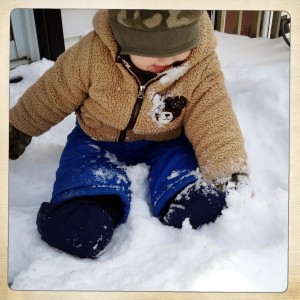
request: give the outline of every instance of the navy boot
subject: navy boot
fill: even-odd
[[[208,185],[202,185],[198,188],[194,183],[187,191],[183,191],[171,199],[163,209],[159,217],[160,221],[165,224],[171,226],[178,228],[182,228],[182,224],[187,217],[191,225],[194,229],[198,228],[205,224],[215,221],[222,211],[226,206],[226,193],[212,188]]]
[[[81,258],[94,258],[102,253],[111,240],[113,235],[114,229],[119,223],[123,215],[121,199],[117,196],[113,195],[111,196],[96,196],[75,198],[66,202],[57,204],[44,202],[41,206],[37,216],[37,227],[42,239],[49,244],[49,245]]]

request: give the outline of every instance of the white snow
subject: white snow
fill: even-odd
[[[187,220],[181,230],[162,225],[151,213],[149,206],[149,188],[147,180],[148,166],[140,165],[127,168],[127,173],[132,182],[132,205],[127,223],[117,228],[111,242],[104,253],[95,260],[75,258],[49,246],[41,240],[35,225],[36,215],[41,203],[50,199],[57,166],[67,135],[74,126],[75,118],[74,113],[44,135],[34,139],[23,156],[16,161],[10,161],[9,182],[9,285],[16,290],[68,290],[129,291],[205,291],[282,292],[287,288],[288,230],[288,182],[289,146],[289,48],[281,38],[272,40],[260,38],[254,39],[215,32],[220,43],[217,48],[229,92],[243,132],[251,166],[251,178],[256,193],[252,199],[247,191],[232,192],[228,200],[228,207],[217,221],[194,231]],[[29,65],[19,67],[11,72],[11,76],[22,75],[24,80],[10,86],[11,106],[17,102],[18,96],[54,63],[44,59]]]
[[[181,76],[186,73],[189,67],[189,63],[185,63],[175,68],[164,71],[162,74],[166,74],[158,81],[162,84],[168,84],[173,82],[179,78]]]

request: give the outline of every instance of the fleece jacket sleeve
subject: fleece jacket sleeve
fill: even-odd
[[[201,171],[206,178],[212,180],[239,172],[247,172],[247,155],[244,148],[244,142],[238,122],[225,86],[223,75],[218,58],[214,51],[203,61],[204,68],[202,69],[201,78],[198,87],[194,90],[193,99],[187,109],[185,120],[185,133],[193,145]]]
[[[49,69],[30,87],[26,90],[17,103],[10,111],[10,123],[21,131],[31,136],[37,136],[42,134],[61,121],[68,115],[76,110],[82,103],[87,95],[89,87],[89,62],[89,58],[93,37],[92,33],[86,36],[78,43],[66,51],[59,57],[54,65]]]

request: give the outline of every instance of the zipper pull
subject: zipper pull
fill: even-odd
[[[144,97],[145,86],[144,85],[140,85],[139,88],[138,97],[136,98],[140,99],[143,99]]]

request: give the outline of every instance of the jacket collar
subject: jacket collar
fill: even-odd
[[[157,74],[149,72],[144,71],[136,67],[132,62],[129,56],[127,55],[121,55],[117,53],[117,57],[116,61],[121,63],[122,59],[123,60],[127,63],[127,68],[130,68],[131,70],[139,80],[139,82],[143,85],[147,83],[150,80],[156,77],[157,75]]]

